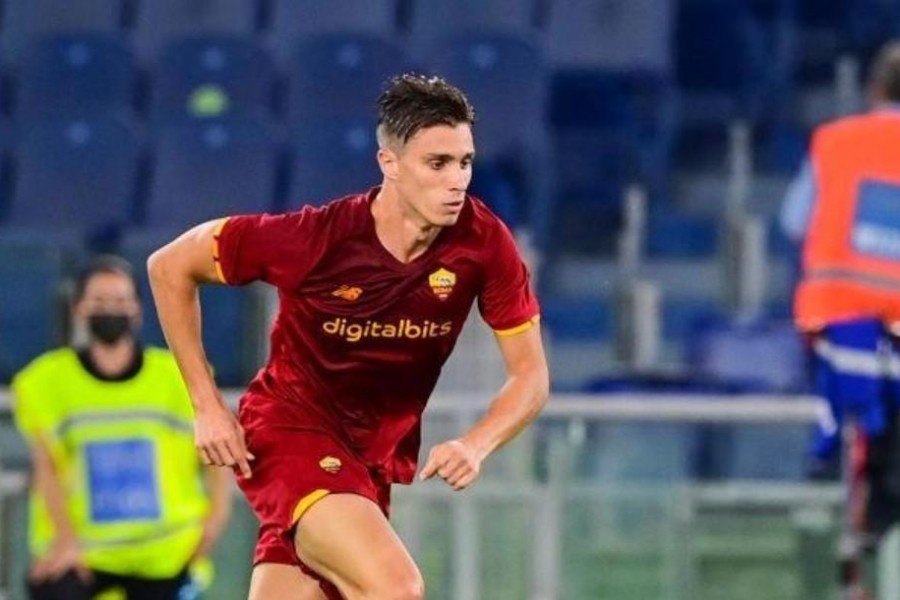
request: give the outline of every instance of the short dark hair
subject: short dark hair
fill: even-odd
[[[885,44],[878,53],[871,68],[869,79],[870,83],[875,90],[883,95],[885,100],[895,102],[900,101],[900,40],[895,40]]]
[[[137,298],[140,299],[140,291],[139,284],[132,265],[126,259],[113,255],[99,255],[92,258],[88,264],[81,270],[76,278],[72,296],[72,302],[77,303],[83,299],[89,281],[98,274],[112,274],[124,276],[131,281]]]
[[[463,92],[440,77],[409,73],[397,76],[391,79],[378,100],[379,113],[378,126],[379,142],[383,144],[386,137],[394,138],[404,144],[421,129],[439,125],[455,126],[462,123],[474,124],[475,118],[475,111]]]

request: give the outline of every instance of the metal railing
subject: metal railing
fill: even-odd
[[[620,591],[600,592],[600,584],[575,584],[572,579],[590,580],[592,568],[607,571],[606,563],[627,560],[650,562],[663,590],[654,595],[667,600],[685,600],[698,596],[697,590],[706,585],[700,564],[719,551],[702,547],[715,541],[688,543],[709,513],[737,511],[742,515],[770,514],[779,527],[804,529],[810,522],[832,524],[842,498],[839,486],[795,483],[768,484],[732,482],[700,485],[685,481],[670,485],[600,484],[573,478],[573,454],[585,427],[602,422],[646,422],[728,424],[808,424],[816,418],[817,404],[813,397],[652,395],[641,394],[569,395],[553,395],[539,421],[539,426],[554,423],[539,448],[533,427],[490,461],[480,482],[468,492],[456,495],[445,484],[430,483],[396,487],[393,519],[397,529],[424,570],[430,599],[477,600],[481,598],[543,600],[597,600],[608,597],[629,598]],[[466,429],[488,405],[488,393],[440,394],[435,395],[426,412],[426,444]],[[20,494],[26,481],[21,473],[1,473],[0,488],[6,494]],[[628,511],[641,511],[639,532],[616,533],[618,520],[628,521]],[[759,540],[757,552],[770,552],[772,565],[787,551],[775,541]],[[536,454],[541,453],[547,472],[537,477],[532,468]],[[9,394],[0,391],[0,416],[9,409]],[[12,539],[2,531],[13,524],[0,521],[0,540]],[[582,512],[588,515],[581,529],[572,523]],[[485,564],[505,563],[502,569],[486,572]],[[234,404],[240,393],[230,389],[225,396]],[[634,591],[641,600],[655,596],[646,591]],[[231,585],[231,594],[240,599],[240,585]],[[0,547],[0,560],[14,549]],[[646,527],[658,528],[647,538]]]

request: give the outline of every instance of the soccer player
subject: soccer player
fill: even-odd
[[[421,574],[388,521],[390,484],[413,481],[419,448],[421,414],[475,300],[485,321],[494,329],[509,377],[482,418],[468,431],[431,449],[418,478],[440,477],[457,491],[473,485],[484,459],[533,420],[548,398],[548,373],[538,326],[539,306],[529,286],[529,275],[508,229],[479,200],[467,194],[475,152],[472,133],[475,112],[462,92],[440,78],[404,74],[391,81],[379,100],[377,161],[383,174],[382,184],[366,192],[288,214],[236,216],[201,224],[154,253],[147,264],[162,326],[185,379],[196,410],[196,445],[207,464],[235,467],[239,483],[261,524],[249,594],[251,599],[416,600],[425,596]],[[262,279],[279,290],[280,308],[271,336],[271,356],[241,400],[237,419],[224,403],[209,372],[201,343],[197,285],[212,282],[240,285]]]

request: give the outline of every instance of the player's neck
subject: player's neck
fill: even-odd
[[[413,261],[427,250],[440,232],[441,227],[425,222],[422,217],[407,210],[396,191],[382,189],[372,203],[371,208],[377,237],[386,250],[400,262],[405,263]]]

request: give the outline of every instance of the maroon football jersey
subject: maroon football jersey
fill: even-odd
[[[479,199],[469,196],[456,224],[443,229],[425,253],[408,263],[401,263],[385,249],[377,237],[370,204],[378,192],[377,187],[366,194],[346,197],[319,208],[307,207],[288,214],[235,216],[228,219],[218,234],[214,252],[222,279],[233,286],[261,279],[277,287],[281,305],[271,333],[271,356],[241,401],[240,418],[246,428],[280,427],[313,429],[328,432],[372,468],[382,470],[395,481],[409,482],[414,475],[419,447],[421,414],[475,300],[485,321],[501,335],[514,333],[537,322],[539,307],[529,285],[529,275],[508,229]]]

